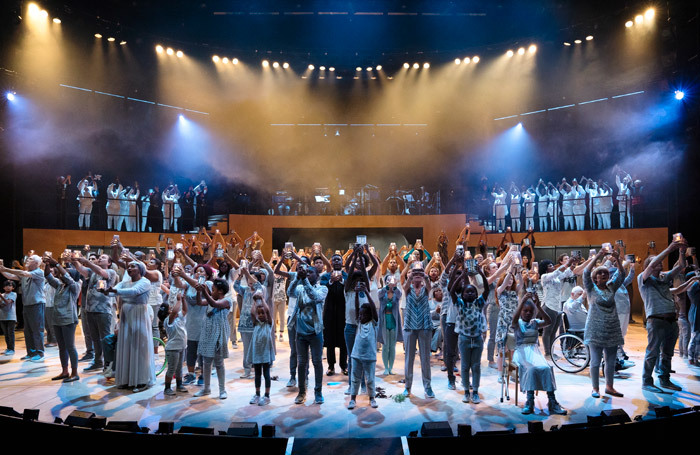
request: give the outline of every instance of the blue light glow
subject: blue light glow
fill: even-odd
[[[14,101],[16,98],[15,94],[11,92],[7,92],[6,97],[8,101]]]
[[[680,90],[676,90],[675,93],[675,99],[677,100],[681,100],[684,98],[685,94],[684,92]]]

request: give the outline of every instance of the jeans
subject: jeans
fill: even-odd
[[[299,394],[306,393],[306,384],[305,377],[308,370],[309,358],[309,348],[311,351],[311,360],[314,368],[315,378],[315,386],[314,390],[316,394],[320,394],[322,390],[323,371],[322,363],[323,337],[322,333],[305,335],[297,333],[296,339],[297,351],[299,357],[298,362]]]
[[[249,351],[252,347],[252,332],[240,332],[241,338],[243,345],[243,364],[245,375],[249,374],[252,368],[252,362],[249,361]]]
[[[613,388],[613,383],[617,358],[616,354],[617,350],[617,346],[609,347],[604,347],[592,344],[590,344],[589,347],[591,355],[590,370],[590,376],[593,389],[598,390],[599,388],[599,371],[603,355],[605,360],[605,369],[604,369],[606,384],[606,388]]]
[[[455,323],[446,323],[443,325],[444,329],[444,348],[443,357],[445,365],[447,369],[448,376],[448,380],[451,384],[455,382],[454,367],[456,363],[458,342],[458,335],[455,331]]]
[[[442,336],[442,331],[440,327],[436,328],[434,328],[433,331],[431,339],[431,352],[435,352],[440,348],[441,350],[443,341]]]
[[[59,356],[62,368],[66,369],[68,366],[68,362],[70,358],[70,365],[73,370],[77,370],[78,366],[78,357],[75,345],[75,332],[77,323],[59,326],[53,326],[53,330],[55,334],[59,350]]]
[[[185,349],[180,350],[166,350],[165,352],[167,363],[167,368],[165,378],[167,382],[168,382],[175,378],[176,384],[180,385],[182,382],[182,367],[185,353]]]
[[[103,339],[100,343],[103,351],[104,362],[106,366],[107,365],[112,364],[113,371],[115,371],[115,354],[117,342],[118,334],[110,334]]]
[[[91,338],[94,340],[101,340],[111,333],[111,321],[112,317],[111,313],[86,312],[85,316],[89,319],[89,327],[91,334]],[[103,365],[103,352],[101,343],[94,343],[94,364],[99,365]]]
[[[696,331],[691,333],[691,339],[688,348],[688,355],[690,359],[697,360],[700,356],[700,331]]]
[[[494,303],[490,303],[487,310],[488,316],[488,325],[489,335],[487,347],[487,359],[489,363],[494,362],[495,347],[496,345],[495,339],[496,335],[498,320],[498,316],[500,311],[500,307]]]
[[[4,334],[7,347],[6,349],[11,351],[15,351],[15,331],[16,321],[8,320],[0,321],[0,325]]]
[[[646,325],[648,343],[645,355],[643,369],[643,385],[653,384],[653,380],[652,373],[660,355],[661,358],[659,366],[661,372],[659,379],[666,382],[670,379],[671,361],[678,336],[679,330],[677,321],[669,321],[652,317],[648,317]]]
[[[690,331],[690,325],[687,316],[683,315],[680,316],[678,321],[679,329],[679,352],[681,356],[688,356],[688,348],[690,341],[691,332]]]
[[[225,391],[225,370],[223,358],[219,348],[215,353],[215,357],[202,357],[202,374],[204,382],[204,386],[203,387],[206,392],[211,390],[210,386],[212,369],[212,363],[216,368],[220,393]]]
[[[472,383],[473,391],[477,393],[480,383],[480,376],[481,374],[480,363],[483,350],[483,340],[482,336],[468,337],[460,334],[458,340],[459,350],[461,358],[461,370],[462,384],[466,394],[468,393],[470,384],[469,375],[470,369],[472,376]]]
[[[346,323],[344,331],[344,335],[347,351],[348,356],[351,356],[356,336],[357,325],[349,324]],[[349,362],[348,367],[348,373],[349,381],[351,384],[352,378],[352,362]],[[360,381],[364,384],[364,378]]]
[[[84,304],[81,310],[81,314],[80,316],[81,320],[81,324],[84,337],[84,341],[86,349],[85,355],[89,357],[94,357],[94,341],[93,341],[90,333],[88,316]],[[83,294],[83,303],[86,298],[85,294]]]
[[[296,372],[298,361],[296,342],[296,326],[290,327],[288,323],[288,332],[290,348],[290,361],[289,359],[290,367],[290,377],[292,378],[296,377]]]
[[[54,326],[51,322],[53,315],[53,307],[46,306],[44,314],[44,320],[46,331],[46,344],[52,343],[57,343]]]
[[[194,370],[197,360],[199,360],[201,365],[201,359],[198,355],[198,340],[187,340],[186,357],[186,363],[189,370]]]
[[[384,329],[384,342],[382,350],[382,359],[384,366],[385,370],[391,372],[392,370],[396,355],[396,347],[397,333],[398,327],[392,330],[388,330]]]
[[[44,303],[39,303],[37,304],[23,307],[24,325],[24,331],[27,354],[31,356],[38,355],[44,357],[44,344],[43,340],[44,328]]]
[[[375,374],[376,360],[360,360],[355,358],[351,358],[351,362],[353,365],[353,373],[351,381],[351,396],[356,396],[360,388],[360,382],[365,378],[367,385],[367,391],[370,398],[374,398],[375,394]]]
[[[278,329],[280,334],[284,332],[285,322],[286,300],[279,301],[274,301],[274,308],[272,316],[273,324],[276,320],[280,320],[279,321]]]
[[[404,340],[407,351],[405,357],[405,388],[410,391],[412,386],[413,378],[413,369],[416,351],[416,343],[418,343],[421,367],[422,379],[424,389],[427,390],[431,388],[430,350],[432,333],[432,329],[418,329],[416,330],[404,330]]]
[[[556,338],[559,327],[561,320],[558,312],[552,309],[545,305],[543,305],[542,308],[547,315],[551,318],[552,322],[553,323],[543,329],[542,342],[544,348],[545,356],[549,356],[551,353],[551,347],[552,341]]]

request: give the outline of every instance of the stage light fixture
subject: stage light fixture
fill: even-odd
[[[463,63],[468,64],[472,61],[471,60],[469,57],[465,57],[463,60]]]
[[[479,56],[474,56],[472,59],[472,60],[474,63],[478,63],[480,60]]]
[[[273,62],[273,68],[279,68],[280,64],[277,62]]]
[[[127,44],[127,41],[123,40],[118,44],[122,45],[122,46]]]
[[[237,58],[233,58],[232,60],[231,58],[231,63],[235,65],[236,65],[240,62],[239,61]]]
[[[574,43],[577,44],[581,44],[582,42],[582,40],[578,39],[574,40]]]
[[[41,10],[40,15],[43,18],[47,18],[48,16],[48,12],[45,10]]]
[[[182,58],[184,55],[184,53],[180,50],[179,49],[176,53],[176,55],[178,58]]]
[[[102,37],[102,35],[98,33],[97,33],[93,36],[95,36],[95,38],[101,39]]]
[[[571,46],[571,43],[569,42],[564,42],[563,44],[566,46]]]
[[[382,69],[382,65],[377,65],[375,68],[376,71],[381,71]]]
[[[220,57],[218,55],[214,55],[212,58],[212,60],[214,63],[218,63],[220,61]]]
[[[642,24],[644,21],[644,16],[640,15],[635,16],[635,22],[638,24]]]
[[[288,69],[290,65],[288,64],[290,63],[284,62],[282,66],[283,66],[284,69]],[[330,69],[333,70],[334,70],[334,68]]]
[[[157,53],[163,53],[164,51],[164,47],[163,49],[162,45],[157,45],[155,48],[155,49]]]
[[[634,24],[632,20],[628,20],[627,22],[626,20],[625,27],[628,28],[629,28],[633,26]]]
[[[115,40],[115,38],[113,37],[109,37],[108,36],[107,41],[112,42],[116,41]]]
[[[61,22],[62,22],[60,18],[53,18],[53,22],[57,24],[61,24]]]
[[[319,67],[320,71],[325,71],[326,69],[326,67],[325,66],[321,66]]]
[[[510,58],[510,56],[511,58],[514,54],[513,50],[509,50],[506,52],[506,56]]]
[[[427,62],[423,64],[423,68],[425,69],[429,69],[430,68],[430,64]]]
[[[520,55],[522,55],[526,52],[525,51],[524,47],[520,47],[522,48],[519,48],[517,52],[519,56]]]
[[[593,36],[591,35],[589,35],[585,37],[586,41],[590,41],[593,40]]]
[[[315,69],[313,68],[315,68],[313,64],[309,64],[308,66],[308,70],[312,70],[311,71]]]
[[[652,20],[655,14],[655,11],[652,7],[645,12],[644,16],[646,20]]]
[[[531,44],[528,48],[528,52],[532,54],[536,52],[537,50],[537,46],[533,44]]]
[[[676,100],[681,100],[683,99],[685,95],[683,91],[679,90],[676,90],[674,95]]]
[[[372,71],[372,67],[367,67],[366,70],[367,72],[371,72]]]
[[[329,71],[332,72],[336,71],[335,70],[335,67],[329,67]]]
[[[38,6],[34,3],[30,3],[28,6],[28,13],[31,15],[38,15],[39,11],[40,11]]]
[[[225,56],[222,60],[222,63],[227,64],[229,63],[229,59],[226,57]]]
[[[413,66],[414,69],[418,69],[420,65],[418,63],[414,63]]]
[[[454,62],[456,65],[460,65],[461,64],[461,60],[458,58],[457,57],[454,61]]]
[[[404,63],[403,66],[404,69],[408,69],[410,65],[408,64],[410,63]]]
[[[269,61],[267,60],[263,60],[262,62],[262,66],[265,68],[269,67]]]
[[[16,97],[15,98],[15,94],[11,92],[7,92],[6,97],[8,101],[14,101]]]
[[[166,50],[166,54],[172,56],[174,54],[174,50],[171,48],[167,48]]]

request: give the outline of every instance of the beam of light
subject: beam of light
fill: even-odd
[[[537,46],[535,44],[531,44],[528,48],[528,52],[531,53],[531,54],[536,52],[537,50]]]
[[[682,100],[685,96],[685,95],[684,91],[680,90],[676,90],[674,93],[674,96],[676,100]]]
[[[167,55],[171,55],[171,57],[174,53],[174,51],[171,47],[167,48],[166,53]]]
[[[517,52],[519,56],[520,55],[523,55],[525,53],[525,49],[524,47],[520,47]]]
[[[178,58],[182,58],[184,55],[184,53],[180,50],[179,49],[176,53],[176,55]]]
[[[288,62],[284,62],[282,66],[283,66],[284,69],[288,69],[290,65],[289,64]],[[331,68],[331,71],[334,71],[335,69],[336,68]]]
[[[413,66],[414,69],[418,69],[419,68],[419,64],[418,63],[414,63]]]
[[[404,63],[403,66],[404,69],[408,69],[410,67],[409,63]]]
[[[474,56],[472,59],[473,63],[479,63],[480,59],[480,57],[478,56]]]
[[[653,19],[655,14],[655,10],[653,8],[649,8],[645,13],[644,15],[645,19],[650,21],[651,20]]]
[[[456,65],[460,65],[461,63],[461,59],[457,58],[454,61],[454,62]]]
[[[164,52],[164,50],[163,46],[159,44],[160,45],[156,45],[155,48],[156,52],[159,53],[159,54]]]
[[[277,62],[273,62],[273,68],[279,68],[280,64]]]
[[[220,61],[220,57],[218,55],[214,55],[212,58],[212,60],[214,63],[218,63]]]
[[[37,4],[33,3],[29,3],[28,8],[28,12],[30,16],[38,16],[40,12],[40,10]]]
[[[10,92],[7,92],[6,95],[6,99],[9,101],[15,101],[16,97],[14,93]]]
[[[513,57],[514,53],[514,51],[513,50],[509,50],[506,52],[506,56],[509,58]]]
[[[262,65],[264,68],[268,68],[269,66],[270,65],[268,60],[264,60],[262,61]]]
[[[225,56],[222,60],[223,65],[224,64],[228,64],[229,63],[229,59],[226,57]]]
[[[644,16],[640,14],[640,15],[635,16],[635,22],[638,24],[642,24],[644,21]]]
[[[471,60],[469,57],[465,57],[463,60],[463,63],[466,64],[470,64]]]
[[[634,24],[635,23],[631,20],[629,20],[625,22],[625,27],[628,28],[632,27]]]
[[[232,64],[236,65],[239,64],[239,60],[238,58],[234,58],[231,60]]]
[[[423,64],[423,68],[425,69],[429,69],[430,67],[430,63],[427,62]]]

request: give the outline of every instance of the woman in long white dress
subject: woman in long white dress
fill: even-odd
[[[78,195],[79,207],[79,228],[89,229],[91,221],[91,214],[95,197],[95,185],[89,177],[86,177],[78,183],[79,197]]]
[[[512,231],[516,232],[520,232],[521,228],[521,221],[520,217],[521,207],[521,193],[516,186],[515,183],[512,183],[510,188],[511,196],[510,206],[511,220]]]
[[[107,198],[106,211],[108,215],[107,220],[107,226],[108,230],[117,229],[117,222],[120,212],[120,203],[118,199],[121,192],[122,192],[123,188],[120,183],[116,189],[115,187],[115,183],[111,183],[107,188]]]
[[[508,213],[508,207],[506,203],[507,192],[500,186],[496,191],[496,189],[491,193],[494,198],[494,213],[496,217],[496,230],[500,231],[505,230],[505,218]]]
[[[121,298],[121,306],[115,364],[115,381],[119,388],[132,388],[134,393],[145,390],[155,383],[155,370],[151,321],[148,309],[148,302],[151,285],[149,280],[145,278],[146,268],[142,262],[133,261],[128,264],[127,271],[131,280],[122,282],[102,292],[106,294],[115,294]]]

